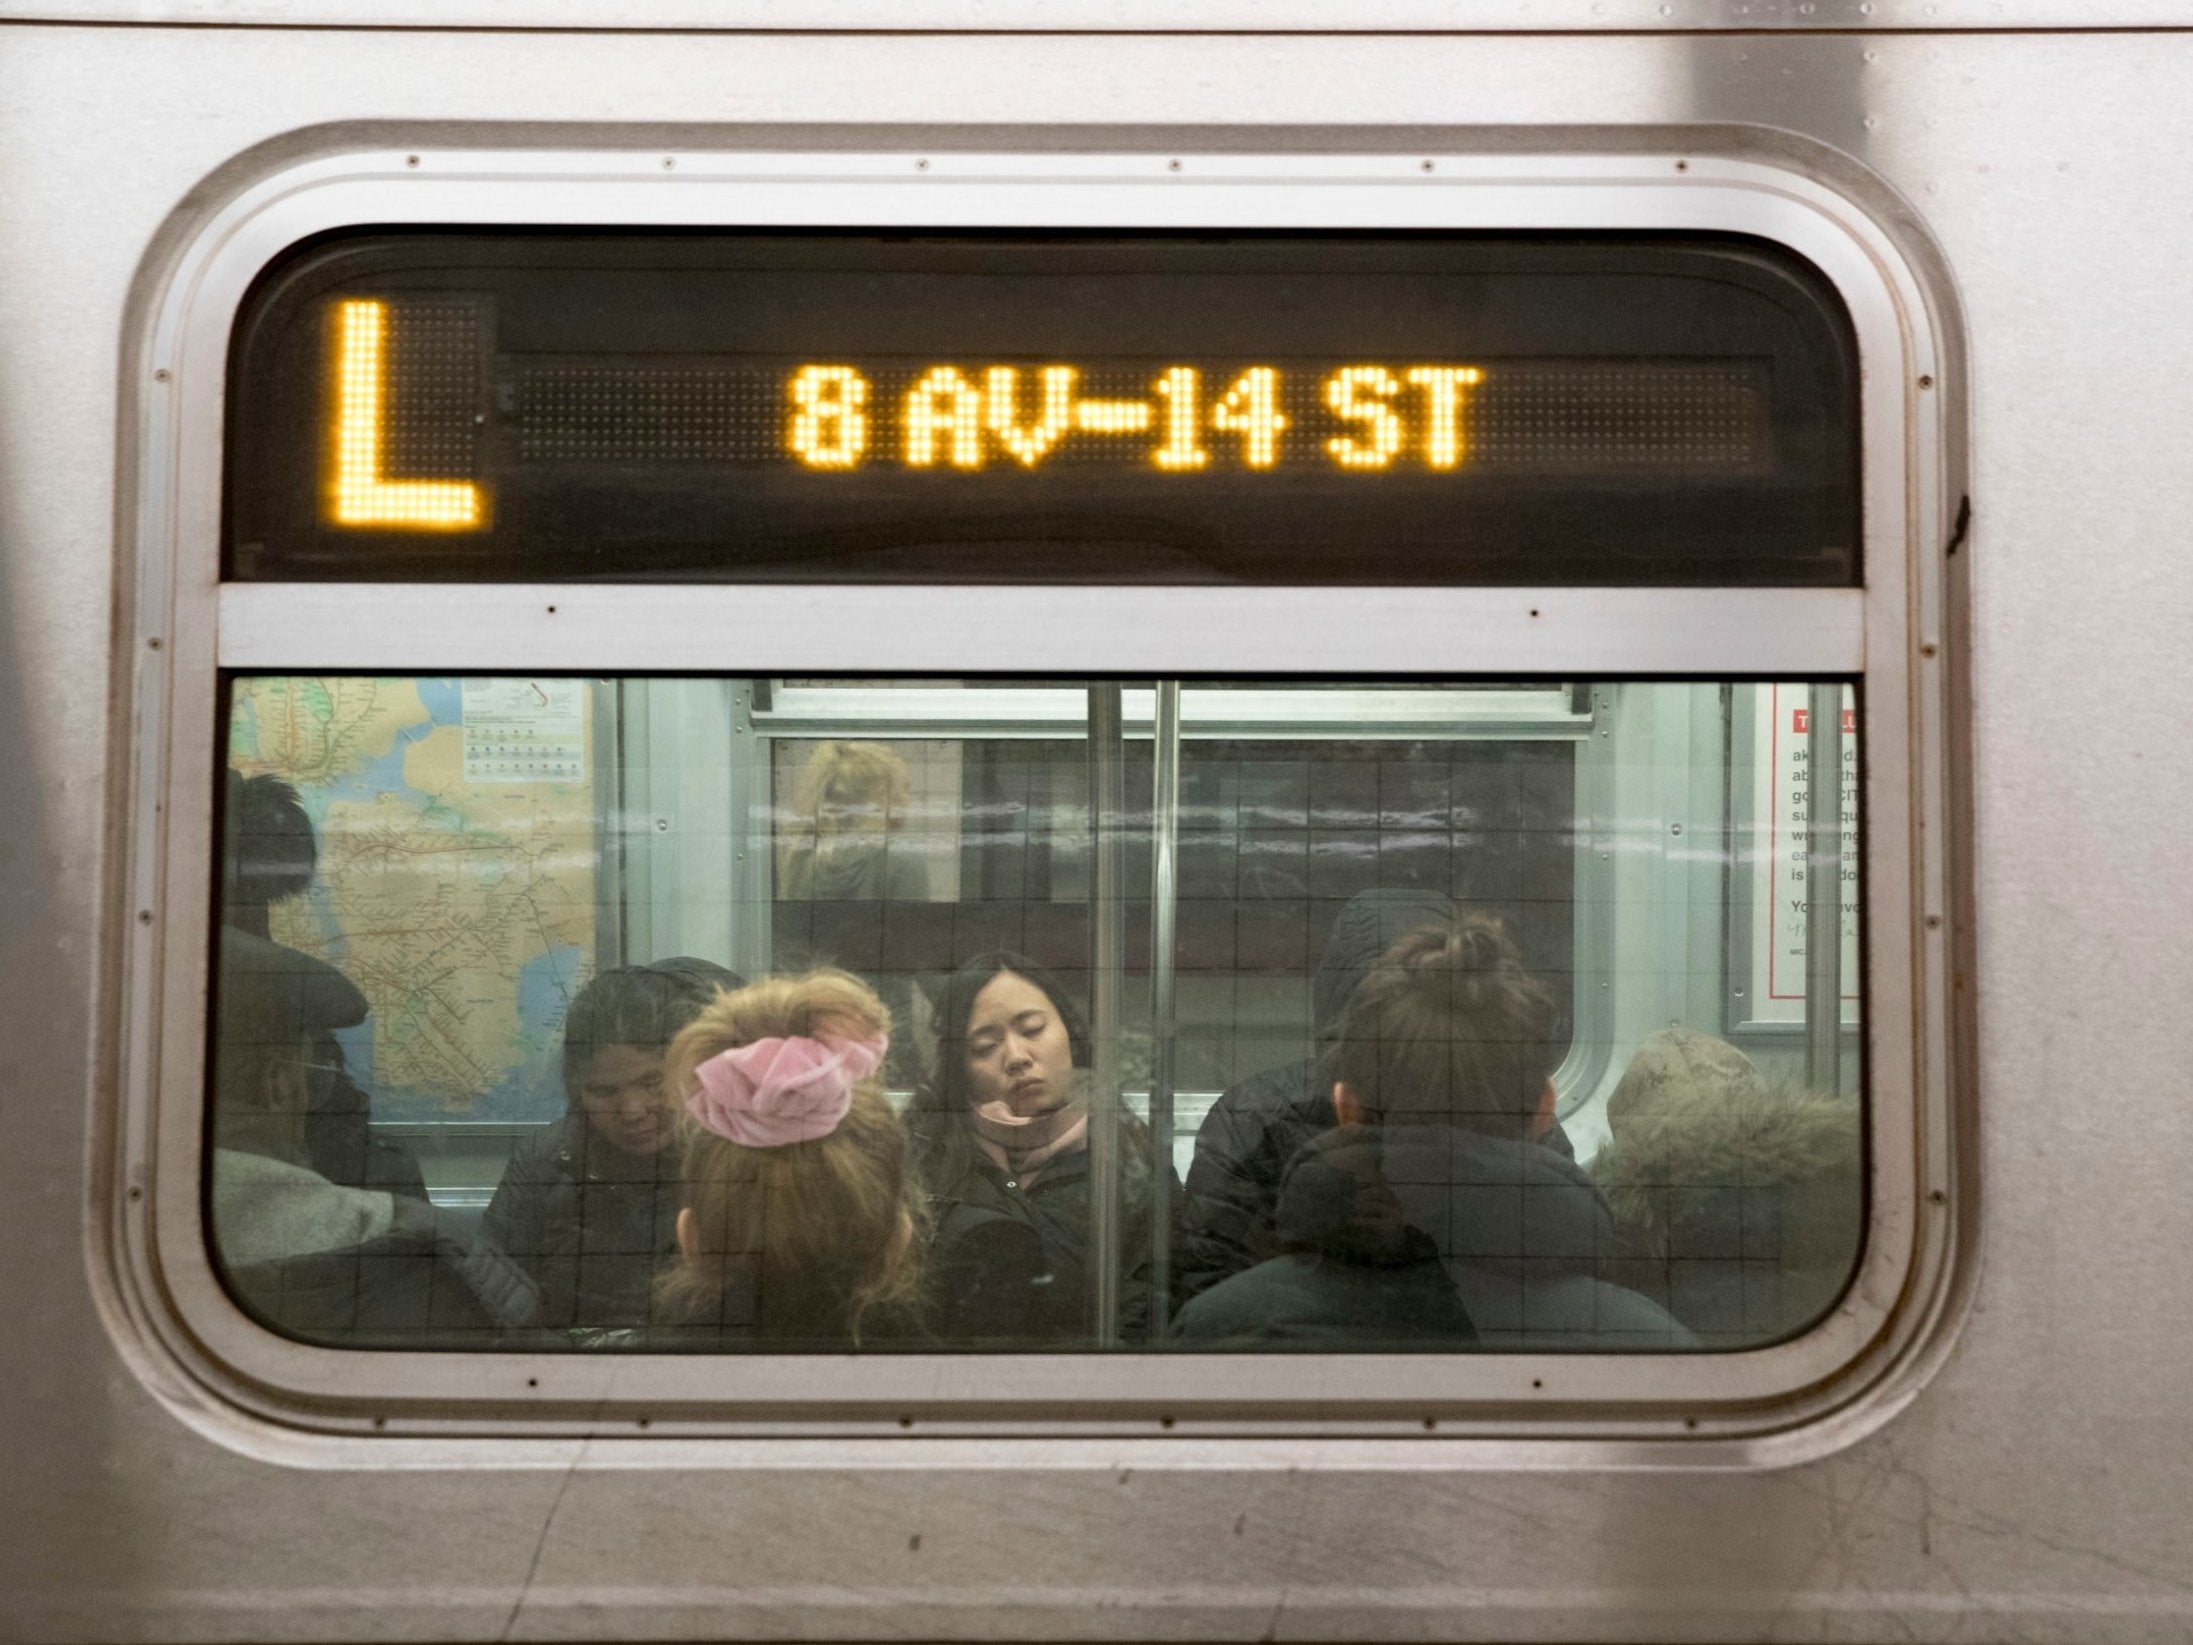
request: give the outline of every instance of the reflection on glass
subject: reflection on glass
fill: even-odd
[[[800,766],[793,804],[781,830],[778,900],[793,902],[824,900],[927,900],[928,880],[924,863],[914,852],[890,850],[907,821],[911,776],[907,759],[881,743],[831,740],[814,745]]]
[[[561,680],[278,677],[235,682],[224,809],[208,1195],[215,1255],[242,1305],[275,1330],[331,1345],[684,1352],[1720,1351],[1778,1341],[1817,1320],[1849,1280],[1862,1232],[1855,704],[1844,718],[1840,802],[1812,777],[1814,689],[1807,683],[1188,685],[1169,871],[1154,872],[1150,684],[1129,681],[1117,811],[1093,816],[1085,682]],[[1093,867],[1098,828],[1120,849],[1125,960],[1098,1001]],[[1116,1196],[1099,1205],[1090,1137],[1119,1137]],[[1153,992],[1150,942],[1169,909],[1174,979]],[[1806,959],[1815,933],[1840,941],[1841,982]],[[1807,894],[1831,869],[1842,883],[1822,912]],[[1170,1067],[1170,1104],[1152,1102],[1152,1069]]]

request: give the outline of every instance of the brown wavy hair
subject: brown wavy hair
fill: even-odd
[[[1560,1011],[1551,990],[1528,972],[1503,922],[1488,913],[1470,913],[1408,934],[1380,958],[1344,1007],[1329,1061],[1331,1077],[1346,1084],[1375,1121],[1445,1124],[1488,1135],[1529,1140],[1549,1075],[1559,1060]]]
[[[671,1323],[741,1324],[751,1285],[752,1317],[763,1336],[845,1336],[858,1344],[864,1320],[880,1306],[912,1315],[923,1293],[924,1202],[917,1185],[907,1131],[886,1100],[880,1075],[856,1085],[847,1115],[827,1137],[766,1148],[747,1147],[683,1120],[683,1206],[692,1212],[698,1250],[657,1280],[658,1315]],[[699,1064],[720,1053],[767,1038],[827,1035],[866,1039],[888,1034],[891,1014],[872,990],[847,972],[824,968],[796,977],[768,978],[720,995],[673,1039],[665,1058],[665,1086],[682,1099],[697,1088]]]

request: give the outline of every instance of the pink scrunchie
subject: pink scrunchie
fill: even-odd
[[[870,1040],[801,1037],[765,1038],[706,1059],[696,1070],[699,1085],[686,1101],[687,1111],[708,1131],[747,1147],[775,1147],[829,1136],[849,1111],[854,1087],[877,1071],[889,1044],[887,1035]]]

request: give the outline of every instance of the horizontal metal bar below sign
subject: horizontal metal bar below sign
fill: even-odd
[[[1588,736],[1592,715],[1576,711],[1568,687],[1403,689],[1397,688],[1235,689],[1190,686],[1183,691],[1183,736],[1190,739],[1443,738],[1563,740]],[[1084,733],[1083,694],[1068,688],[905,685],[811,686],[778,684],[770,693],[772,708],[753,714],[756,733],[772,737],[1079,737]],[[1155,689],[1129,686],[1123,693],[1123,732],[1132,741],[1153,736]]]
[[[990,587],[282,584],[226,584],[219,594],[218,665],[231,670],[907,675],[1069,677],[1142,674],[1353,679],[1531,676],[1559,679],[1641,676],[1811,678],[1859,673],[1865,665],[1865,592],[1854,589]]]

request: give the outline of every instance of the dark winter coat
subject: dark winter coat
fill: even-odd
[[[934,1235],[930,1262],[937,1334],[945,1347],[1051,1344],[1091,1337],[1089,1274],[1091,1193],[1088,1149],[1084,1147],[1047,1163],[1029,1189],[979,1152],[968,1159],[954,1183],[933,1196]],[[1126,1340],[1137,1340],[1147,1333],[1152,1267],[1150,1182],[1146,1172],[1122,1172],[1124,1215],[1121,1220],[1121,1333]]]
[[[675,1147],[647,1157],[631,1156],[601,1140],[581,1113],[572,1113],[516,1149],[483,1219],[483,1233],[527,1271],[541,1291],[541,1326],[614,1329],[648,1324],[655,1276],[676,1251],[675,1224],[680,1203],[679,1156]]]
[[[1612,1208],[1618,1232],[1601,1275],[1659,1300],[1710,1347],[1758,1346],[1796,1333],[1832,1307],[1856,1267],[1863,1221],[1862,1142],[1859,1109],[1854,1099],[1772,1091],[1750,1082],[1672,1082],[1621,1114],[1612,1139],[1593,1162],[1592,1173]]]
[[[1338,1124],[1331,1102],[1331,1077],[1320,1056],[1261,1072],[1222,1093],[1199,1129],[1181,1206],[1173,1285],[1175,1301],[1186,1299],[1277,1254],[1274,1221],[1283,1175],[1303,1147]],[[1454,903],[1435,893],[1380,889],[1359,894],[1344,907],[1328,938],[1313,984],[1313,1011],[1318,1032],[1330,1031],[1360,982],[1393,943],[1416,929],[1454,917]],[[1574,1156],[1569,1140],[1557,1124],[1541,1141],[1564,1158]]]
[[[1605,1202],[1575,1165],[1544,1147],[1441,1126],[1339,1128],[1318,1139],[1291,1163],[1280,1194],[1275,1236],[1284,1253],[1191,1299],[1175,1319],[1175,1335],[1186,1341],[1266,1344],[1303,1341],[1373,1352],[1431,1348],[1601,1352],[1689,1347],[1690,1336],[1656,1303],[1597,1278],[1596,1265],[1613,1232]]]
[[[1285,1253],[1218,1283],[1187,1303],[1176,1318],[1173,1332],[1182,1339],[1282,1346],[1293,1343],[1367,1351],[1454,1350],[1474,1347],[1478,1336],[1432,1237],[1408,1221],[1392,1188],[1379,1171],[1377,1149],[1347,1145],[1351,1134],[1334,1131],[1314,1141],[1294,1160],[1280,1195],[1276,1236]]]
[[[422,1170],[410,1150],[372,1132],[369,1097],[349,1076],[342,1049],[332,1032],[316,1035],[311,1055],[324,1074],[314,1085],[305,1122],[305,1142],[313,1168],[335,1183],[384,1190],[422,1201],[427,1199]]]

